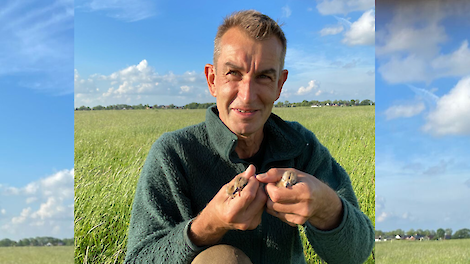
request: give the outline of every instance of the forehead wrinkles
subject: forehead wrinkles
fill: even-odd
[[[240,45],[226,44],[221,50],[221,55],[219,58],[218,65],[223,69],[230,68],[234,68],[241,71],[246,72],[251,72],[256,73],[264,71],[275,68],[279,65],[278,54],[273,50],[266,49],[266,46],[259,45],[262,43],[256,43],[256,45]]]
[[[282,46],[279,40],[273,36],[270,37],[261,41],[252,39],[247,33],[235,27],[228,30],[221,38],[219,44],[219,55],[215,64],[216,71],[218,66],[225,67],[225,62],[231,62],[236,65],[242,67],[248,72],[253,68],[256,70],[265,70],[259,67],[272,68],[278,66],[280,67],[280,58],[282,51]]]

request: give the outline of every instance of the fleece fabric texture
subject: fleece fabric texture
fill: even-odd
[[[216,106],[207,110],[205,122],[162,135],[152,146],[139,179],[133,204],[125,263],[189,263],[202,249],[191,243],[186,234],[188,225],[224,185],[246,169],[249,164],[238,157],[235,151],[237,136],[227,128],[219,118]],[[307,236],[315,251],[328,263],[363,263],[371,252],[374,241],[374,231],[370,220],[360,210],[347,173],[331,156],[328,150],[321,145],[313,133],[296,122],[287,122],[272,113],[263,128],[267,142],[264,159],[257,173],[263,173],[274,167],[283,168],[294,168],[315,176],[336,191],[343,204],[344,212],[342,222],[338,228],[328,231],[318,230],[307,222],[305,226]],[[255,230],[243,231],[232,230],[227,233],[219,243],[231,245],[240,249],[255,263],[305,263],[302,245],[297,227],[292,227],[264,211],[261,224]]]

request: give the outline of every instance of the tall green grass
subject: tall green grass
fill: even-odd
[[[430,263],[449,264],[457,264],[470,263],[470,239],[450,239],[452,240],[438,241],[405,241],[393,240],[376,243],[376,256],[377,263],[384,264],[426,264]]]
[[[73,263],[73,246],[53,246],[51,247],[0,247],[0,263],[4,264],[69,264]]]
[[[205,117],[205,110],[135,110],[131,111],[101,111],[75,112],[75,263],[123,263],[126,251],[127,232],[130,219],[131,207],[138,178],[144,162],[152,144],[165,132],[174,130],[204,121]],[[274,112],[286,120],[297,121],[315,133],[320,140],[337,160],[349,173],[362,210],[375,222],[374,200],[375,180],[374,182],[375,170],[374,107],[332,108],[304,108],[274,109]],[[308,263],[320,263],[312,249],[306,246],[305,251]],[[367,263],[374,263],[371,257]]]

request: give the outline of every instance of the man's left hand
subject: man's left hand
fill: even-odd
[[[290,168],[272,168],[266,173],[255,176],[260,182],[267,183],[265,189],[268,195],[267,206],[267,212],[292,226],[302,225],[307,221],[320,230],[331,230],[339,226],[341,222],[343,214],[343,210],[342,203],[335,191],[312,175]],[[295,171],[297,174],[297,184],[286,188],[282,187],[277,187],[276,183],[281,179],[283,174],[287,170]]]

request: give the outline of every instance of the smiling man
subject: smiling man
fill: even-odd
[[[215,41],[214,54],[214,65],[205,65],[205,73],[210,93],[216,98],[217,106],[207,109],[206,122],[162,135],[152,147],[139,180],[134,202],[129,232],[127,263],[270,263],[306,263],[297,225],[304,225],[308,239],[317,253],[329,263],[363,263],[372,250],[374,232],[370,220],[358,209],[358,203],[347,174],[318,141],[314,134],[297,123],[284,121],[271,112],[274,103],[279,97],[289,72],[283,68],[286,49],[285,35],[275,21],[255,11],[242,11],[227,17],[219,28]],[[286,170],[297,173],[297,183],[287,188],[275,186]],[[232,184],[238,176],[245,178],[247,183],[237,196],[226,192],[227,184]]]

